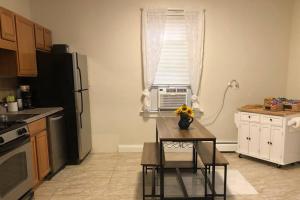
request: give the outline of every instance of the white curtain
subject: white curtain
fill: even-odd
[[[199,109],[198,95],[201,84],[203,64],[203,58],[205,30],[205,11],[201,12],[185,11],[186,29],[187,33],[187,37],[189,52],[189,65],[190,81],[192,93],[192,107],[195,109]]]
[[[164,37],[164,32],[167,16],[167,9],[143,9],[142,12],[142,50],[143,60],[144,86],[143,97],[144,95],[143,102],[143,110],[150,110],[150,90],[152,85],[154,81],[158,66]]]

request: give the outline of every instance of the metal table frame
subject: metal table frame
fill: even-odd
[[[202,139],[198,139],[200,138],[194,139],[195,138],[188,139],[184,138],[181,140],[180,138],[172,139],[165,139],[159,138],[159,132],[157,126],[156,128],[156,142],[161,144],[160,145],[160,166],[159,170],[160,176],[160,199],[163,200],[175,199],[178,200],[187,200],[212,199],[214,200],[216,195],[215,188],[215,175],[216,163],[215,165],[216,157],[216,138],[206,139],[208,138]],[[211,166],[212,168],[211,174],[212,172],[212,180],[210,185],[209,183],[209,186],[213,194],[209,194],[205,193],[205,196],[199,197],[189,197],[187,193],[186,188],[182,179],[182,177],[180,173],[180,166],[170,166],[166,168],[165,166],[166,166],[168,162],[166,160],[164,165],[162,159],[164,156],[164,142],[187,142],[195,144],[195,143],[201,141],[206,141],[211,142],[214,144],[212,145],[213,149],[212,160],[213,162]],[[184,195],[184,197],[165,197],[164,192],[164,174],[166,169],[175,169],[177,174],[177,178],[181,188]],[[197,171],[197,154],[196,149],[194,144],[193,147],[193,153],[192,151],[193,156],[192,158],[193,166],[191,167],[184,167],[184,169],[191,169],[195,174]],[[205,185],[205,188],[207,188],[207,185]],[[207,177],[204,178],[207,180]],[[185,162],[187,161],[183,161],[181,162]],[[180,162],[179,160],[177,163]]]

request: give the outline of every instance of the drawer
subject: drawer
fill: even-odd
[[[241,121],[257,122],[260,122],[260,116],[259,114],[247,113],[241,113],[240,118],[241,116]]]
[[[46,129],[46,118],[41,118],[43,119],[40,119],[29,124],[28,123],[28,127],[30,135],[32,135],[36,133],[38,133]]]
[[[281,117],[271,116],[263,115],[261,118],[261,123],[264,124],[269,124],[275,126],[282,126],[283,124],[283,118]]]

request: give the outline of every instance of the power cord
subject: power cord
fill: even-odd
[[[210,122],[206,124],[202,124],[205,126],[210,126],[214,124],[216,122],[220,115],[224,107],[226,98],[229,88],[239,88],[239,84],[237,80],[231,80],[228,84],[226,88],[225,89],[223,96],[222,102],[220,107],[217,112],[215,118]],[[208,119],[210,118],[209,116]]]

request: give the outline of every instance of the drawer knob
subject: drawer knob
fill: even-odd
[[[272,122],[272,119],[269,120]]]
[[[251,117],[252,116],[248,116],[249,120]]]

